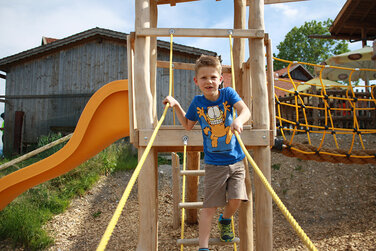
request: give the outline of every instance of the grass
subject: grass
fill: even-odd
[[[51,245],[54,241],[43,228],[43,225],[55,215],[63,212],[69,206],[70,202],[75,196],[84,194],[87,190],[93,186],[100,177],[121,170],[127,170],[134,169],[137,164],[137,154],[133,153],[129,144],[122,140],[113,144],[101,152],[91,159],[85,162],[78,167],[63,175],[30,189],[18,197],[0,212],[0,240],[10,240],[16,246],[22,246],[29,250],[38,250],[43,249]],[[56,147],[38,155],[18,165],[19,168],[29,165],[50,155],[59,150],[63,146],[56,146]],[[39,140],[38,147],[53,141],[62,136],[60,135],[49,135]],[[14,166],[0,172],[0,177],[18,169]],[[95,216],[99,216],[101,212],[97,212]]]
[[[272,164],[271,167],[273,170],[280,170],[281,164],[277,163],[276,164]]]

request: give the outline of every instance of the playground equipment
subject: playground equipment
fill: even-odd
[[[319,84],[309,84],[309,86],[315,88],[308,93],[298,90],[299,83],[294,82],[290,75],[288,80],[293,86],[293,91],[275,87],[293,95],[292,99],[276,96],[278,129],[283,138],[284,147],[281,149],[283,154],[293,157],[298,157],[302,159],[331,162],[336,163],[355,163],[359,164],[372,163],[376,163],[376,149],[365,149],[362,136],[368,134],[376,134],[376,128],[375,122],[376,114],[376,101],[375,96],[376,92],[375,85],[369,86],[367,85],[363,86],[371,92],[355,92],[351,82],[352,75],[356,73],[358,74],[371,75],[376,74],[376,69],[371,69],[367,68],[363,69],[341,67],[329,65],[316,65],[303,62],[295,62],[275,58],[275,59],[289,64],[288,68],[292,65],[297,63],[314,66],[320,69]],[[344,86],[340,86],[342,90],[330,90],[329,86],[325,85],[322,76],[325,71],[331,72],[338,69],[349,77],[349,85]],[[308,144],[295,143],[294,138],[297,133],[306,133]],[[345,145],[339,146],[338,139],[339,135],[350,135],[352,138],[351,143]],[[311,138],[312,133],[321,134],[321,139],[320,143],[317,147],[311,144]],[[324,146],[324,139],[332,137],[335,144],[334,150]],[[354,149],[354,144],[357,139],[360,143],[362,149]],[[291,138],[287,141],[286,132],[291,132]],[[348,145],[348,149],[342,149]]]
[[[85,107],[73,135],[66,145],[61,150],[45,159],[8,175],[0,179],[0,209],[2,209],[21,193],[32,187],[51,179],[59,176],[69,171],[88,159],[95,155],[115,141],[129,135],[128,88],[128,80],[119,80],[110,83],[104,86],[94,94]]]
[[[265,84],[266,75],[265,70],[265,55],[263,13],[264,1],[250,1],[251,6],[249,16],[249,29],[245,28],[246,7],[244,1],[234,1],[235,18],[233,31],[235,59],[235,75],[240,83],[237,91],[250,108],[252,101],[258,105],[258,109],[253,111],[253,130],[249,126],[244,131],[242,135],[245,140],[246,147],[254,147],[255,159],[270,182],[270,129],[268,104],[269,102],[267,88]],[[156,36],[170,36],[170,29],[157,28],[157,1],[140,0],[136,2],[135,8],[136,12],[134,40],[134,71],[134,75],[128,77],[131,83],[137,83],[137,88],[130,88],[135,98],[131,111],[144,111],[140,113],[131,113],[130,119],[134,124],[130,127],[138,130],[130,132],[132,142],[138,145],[140,157],[145,150],[145,147],[150,138],[151,132],[157,121],[155,110],[155,71],[157,63],[156,56]],[[190,139],[187,147],[189,151],[202,149],[201,133],[198,129],[187,132],[172,126],[165,126],[159,131],[149,155],[146,159],[145,164],[148,168],[141,171],[138,183],[139,189],[140,218],[138,250],[157,250],[157,210],[156,153],[168,151],[182,151],[182,136],[187,135]],[[272,250],[272,214],[271,199],[260,180],[255,179],[256,195],[256,250]],[[240,211],[240,250],[251,250],[253,245],[252,229],[251,202],[243,206]],[[228,38],[228,29],[173,29],[173,36],[224,37]],[[251,57],[248,64],[243,64],[245,56],[245,42],[243,38],[249,38],[250,52]],[[250,75],[252,75],[252,89],[250,82]],[[174,4],[181,1],[173,1]]]
[[[172,31],[175,36],[218,37],[228,38],[228,29],[163,29],[157,28],[157,4],[165,3],[149,0],[135,1],[136,18],[134,34],[128,37],[128,55],[129,103],[125,85],[117,91],[113,90],[112,85],[103,88],[109,96],[124,96],[123,100],[115,99],[116,106],[110,105],[104,110],[98,99],[93,96],[94,101],[90,101],[77,126],[77,132],[63,149],[54,155],[36,164],[5,177],[1,181],[0,191],[2,207],[27,188],[64,173],[99,151],[117,139],[128,135],[128,129],[131,142],[138,148],[140,163],[141,158],[147,168],[142,169],[138,183],[139,189],[140,218],[138,250],[157,250],[158,237],[157,228],[157,217],[158,213],[156,165],[157,152],[182,151],[181,137],[185,135],[189,137],[188,151],[202,151],[201,131],[197,128],[189,132],[173,126],[164,126],[156,135],[153,131],[157,124],[155,91],[156,85],[156,36],[170,36]],[[249,29],[245,29],[246,15],[246,1],[234,1],[235,16],[233,33],[234,41],[234,72],[239,84],[237,90],[250,109],[254,101],[259,107],[253,111],[253,129],[249,124],[242,133],[246,148],[254,148],[255,159],[270,182],[270,151],[271,133],[270,129],[268,104],[273,104],[273,95],[269,95],[265,83],[266,76],[265,69],[265,54],[263,14],[264,1],[250,1]],[[256,248],[260,250],[272,250],[272,214],[271,199],[261,181],[256,178],[255,182],[256,194]],[[251,201],[240,208],[240,249],[249,251],[253,246],[253,238]],[[249,38],[250,59],[244,64],[245,50],[245,38]],[[114,113],[113,109],[121,109],[115,117],[121,121],[115,123],[107,122]],[[106,134],[99,135],[101,139],[91,139],[93,135],[100,129],[106,128]],[[270,39],[265,39],[268,43],[268,54],[271,59],[271,46]],[[269,61],[268,69],[272,72],[272,66]],[[153,137],[153,146],[148,145]],[[268,77],[272,83],[272,73]],[[147,151],[151,152],[146,155],[142,154]],[[252,74],[252,89],[250,78]],[[251,189],[248,192],[251,199]],[[272,91],[272,84],[268,88]],[[128,117],[128,104],[130,104]]]
[[[118,139],[129,135],[132,143],[138,148],[139,162],[100,244],[98,250],[104,249],[129,194],[138,176],[140,215],[140,223],[137,250],[158,250],[158,245],[157,152],[184,151],[202,151],[201,130],[197,128],[188,132],[177,126],[162,126],[163,119],[167,111],[167,105],[160,121],[157,120],[156,109],[156,68],[158,64],[156,56],[156,36],[162,36],[174,36],[211,37],[234,38],[234,55],[232,55],[232,83],[238,83],[236,89],[249,108],[253,110],[252,125],[247,125],[242,134],[243,141],[236,132],[236,136],[241,145],[257,175],[255,179],[256,231],[256,250],[272,250],[272,214],[271,199],[273,198],[310,250],[316,249],[289,213],[270,186],[270,147],[272,146],[275,134],[273,71],[271,52],[271,41],[264,32],[263,15],[263,0],[250,0],[249,29],[245,29],[245,1],[234,1],[234,29],[165,29],[157,28],[157,4],[164,4],[166,1],[136,0],[136,14],[135,32],[128,36],[128,80],[116,81],[105,86],[90,100],[82,115],[72,138],[62,150],[48,158],[3,178],[0,183],[0,209],[28,188],[66,172]],[[253,222],[252,201],[242,204],[239,214],[239,226],[240,250],[253,250]],[[250,58],[245,62],[245,38],[249,39]],[[252,199],[249,172],[247,178],[248,197]],[[247,152],[251,147],[254,152],[255,162]],[[265,45],[267,58],[268,72],[265,71]],[[189,139],[184,146],[181,139],[186,135]],[[171,52],[169,67],[171,76],[172,58]],[[189,2],[185,1],[167,1],[173,5],[177,2]],[[257,109],[253,109],[253,104],[257,104]],[[171,96],[171,77],[170,77],[170,94]],[[267,77],[268,85],[264,84]],[[175,64],[177,69],[180,64]]]

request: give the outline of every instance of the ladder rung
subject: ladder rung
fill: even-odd
[[[181,170],[180,173],[180,175],[184,175],[197,176],[204,176],[205,174],[205,170]]]
[[[241,240],[237,237],[235,237],[235,239],[231,242],[223,242],[218,238],[210,238],[209,241],[209,245],[230,245],[234,243],[239,243],[240,241]],[[186,246],[196,246],[199,244],[199,240],[198,238],[194,238],[192,239],[179,239],[177,240],[177,244],[180,245],[182,244]]]
[[[192,209],[198,208],[202,208],[203,204],[203,202],[187,202],[183,203],[179,203],[179,208]]]

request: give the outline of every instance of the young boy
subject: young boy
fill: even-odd
[[[221,65],[217,57],[203,55],[196,61],[194,82],[204,94],[195,96],[186,114],[176,99],[170,96],[166,97],[163,102],[165,104],[169,103],[171,107],[175,107],[176,113],[179,120],[186,130],[191,130],[198,120],[201,126],[203,137],[205,168],[204,197],[203,207],[200,212],[199,229],[199,250],[208,250],[208,244],[211,227],[211,223],[217,207],[225,207],[223,214],[220,216],[218,225],[221,231],[221,240],[225,242],[234,240],[234,235],[231,224],[231,218],[239,207],[242,200],[248,201],[245,185],[245,169],[242,161],[245,156],[236,138],[233,134],[235,130],[240,133],[242,132],[244,123],[250,119],[250,112],[248,108],[236,92],[236,91],[229,87],[222,89],[218,89],[221,83],[223,78],[221,74]],[[233,118],[233,107],[238,111],[238,118]]]

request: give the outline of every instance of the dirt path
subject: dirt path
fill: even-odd
[[[272,153],[272,186],[295,218],[319,250],[376,250],[376,167],[372,165],[352,165],[321,163],[290,158],[277,153]],[[46,226],[56,238],[56,244],[47,250],[95,250],[113,213],[130,177],[131,173],[127,172],[119,172],[113,175],[102,178],[98,184],[83,197],[75,199],[67,211],[57,216]],[[180,229],[172,230],[171,166],[160,166],[159,171],[159,250],[177,250],[176,241],[180,235]],[[137,185],[132,192],[125,209],[107,247],[110,250],[135,250],[138,236],[138,214]],[[303,244],[275,205],[273,203],[273,244],[274,250],[306,250]],[[186,238],[197,237],[197,224],[186,228]],[[366,138],[367,146],[375,148],[376,136]],[[233,247],[215,247],[211,250],[233,250]],[[213,223],[212,236],[218,235]],[[183,250],[197,250],[197,248],[186,248]]]

